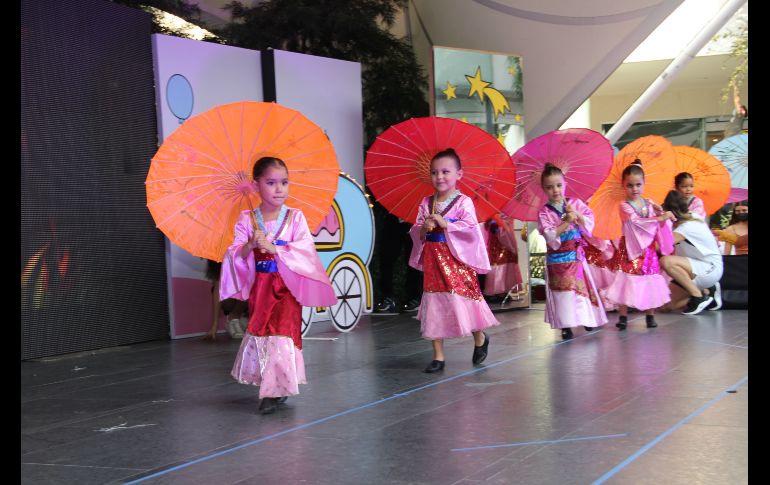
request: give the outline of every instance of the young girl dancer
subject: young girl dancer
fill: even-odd
[[[522,282],[521,271],[519,267],[517,245],[512,222],[507,221],[504,216],[487,221],[483,230],[486,240],[486,247],[491,269],[485,276],[483,294],[489,297],[497,297],[501,299],[516,286],[519,293],[522,289]]]
[[[566,199],[564,195],[566,187],[562,171],[552,164],[546,164],[541,177],[541,185],[549,200],[538,213],[538,229],[545,238],[547,244],[546,267],[546,300],[545,321],[553,328],[559,328],[563,339],[573,338],[572,328],[582,324],[588,332],[596,327],[607,323],[605,311],[585,258],[584,250],[591,235],[594,224],[593,212],[585,203],[578,199]]]
[[[226,252],[221,271],[220,286],[220,299],[235,298],[248,301],[250,319],[231,373],[239,383],[260,386],[260,414],[271,414],[288,396],[299,394],[298,384],[306,384],[301,335],[301,306],[331,306],[337,302],[334,291],[317,254],[305,217],[301,211],[284,205],[289,189],[288,171],[284,162],[278,158],[264,157],[255,162],[253,175],[261,200],[261,205],[253,211],[243,211],[236,224],[234,241]]]
[[[490,339],[482,330],[499,324],[481,294],[477,274],[489,272],[490,266],[482,234],[471,199],[457,191],[456,184],[463,174],[460,159],[452,148],[437,153],[431,161],[431,180],[436,191],[434,195],[426,197],[419,206],[417,220],[410,231],[413,243],[409,264],[416,269],[424,271],[424,291],[418,314],[423,338],[432,340],[434,357],[424,372],[431,373],[443,370],[445,358],[442,339],[473,335],[475,344],[472,359],[473,364],[480,364],[487,356]]]
[[[676,191],[680,193],[685,198],[690,213],[699,218],[704,222],[708,222],[706,213],[703,201],[698,197],[693,195],[694,187],[694,179],[690,173],[686,172],[681,172],[675,176],[675,185]]]
[[[618,305],[619,320],[616,325],[621,331],[626,329],[628,305],[646,313],[646,327],[651,328],[657,327],[654,317],[654,310],[671,300],[667,281],[661,274],[658,256],[655,249],[656,242],[662,254],[667,255],[673,253],[673,238],[671,222],[674,218],[672,213],[643,198],[644,184],[644,174],[641,161],[637,160],[622,171],[622,181],[626,194],[627,200],[620,203],[619,207],[622,224],[622,236],[609,266],[615,273],[613,280],[606,292],[606,298]]]

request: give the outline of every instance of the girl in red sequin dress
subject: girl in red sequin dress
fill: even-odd
[[[642,197],[644,189],[644,174],[641,163],[638,159],[622,171],[622,179],[627,198],[619,207],[622,224],[622,236],[618,242],[617,249],[608,266],[615,273],[611,284],[606,290],[606,298],[618,305],[619,321],[615,326],[624,331],[628,323],[627,316],[628,306],[644,311],[646,315],[646,324],[648,328],[657,327],[654,317],[654,310],[671,300],[667,280],[662,276],[656,246],[666,255],[673,253],[673,238],[671,221],[675,218],[671,212],[663,211],[661,207]]]
[[[442,339],[474,335],[473,364],[480,364],[486,358],[490,339],[482,330],[499,324],[481,294],[477,273],[486,273],[491,269],[482,234],[471,199],[456,190],[457,181],[463,176],[461,162],[454,149],[447,149],[435,155],[431,162],[431,178],[436,194],[426,197],[419,206],[417,220],[410,231],[413,243],[409,264],[416,269],[424,271],[424,290],[418,314],[423,338],[432,340],[434,357],[424,372],[431,373],[443,370],[445,358]]]

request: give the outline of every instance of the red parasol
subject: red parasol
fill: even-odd
[[[435,117],[412,118],[390,127],[377,138],[368,151],[365,164],[367,185],[380,204],[399,218],[414,223],[416,219],[418,207],[423,198],[434,193],[430,175],[430,160],[436,153],[452,147],[460,157],[464,174],[456,187],[473,200],[479,221],[484,221],[500,211],[513,194],[515,186],[515,169],[507,151],[496,138],[479,128],[455,119]]]

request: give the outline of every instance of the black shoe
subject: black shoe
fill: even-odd
[[[584,326],[584,328],[587,332],[591,332],[591,331],[595,330],[595,327]]]
[[[705,309],[712,311],[719,310],[722,306],[721,290],[721,286],[718,282],[709,289],[710,294],[713,298],[713,301]]]
[[[563,340],[567,340],[573,338],[573,333],[571,329],[572,328],[565,328],[561,330],[561,335]]]
[[[655,328],[658,326],[655,320],[653,315],[646,315],[646,324],[647,328]]]
[[[688,315],[695,315],[703,311],[714,299],[710,296],[701,296],[699,297],[690,297],[686,307],[682,313]]]
[[[395,301],[389,297],[385,297],[381,302],[376,305],[375,310],[375,314],[390,315],[397,315],[396,306]]]
[[[616,327],[620,330],[625,330],[627,326],[627,316],[620,316],[618,322],[616,323]]]
[[[286,402],[288,398],[288,396],[283,396],[278,398],[277,399],[277,404],[282,404]]]
[[[278,398],[267,397],[262,399],[262,401],[259,407],[259,412],[263,415],[270,414],[276,411],[278,404]]]
[[[444,361],[434,360],[425,368],[424,372],[427,373],[434,373],[443,370],[445,365]]]
[[[488,348],[490,340],[488,336],[484,332],[484,339],[485,337],[484,343],[480,346],[474,346],[474,349],[472,359],[472,363],[475,365],[482,363],[486,359],[488,352]]]
[[[414,312],[418,310],[420,305],[420,301],[416,299],[412,299],[407,302],[407,303],[403,305],[403,307],[402,311],[405,312]]]

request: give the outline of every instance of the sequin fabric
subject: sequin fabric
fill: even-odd
[[[635,275],[649,275],[660,274],[660,268],[658,255],[655,251],[655,244],[654,242],[643,251],[642,255],[633,260],[629,260],[625,240],[625,235],[620,240],[617,248],[612,258],[608,263],[606,267],[613,271],[620,271],[624,273]]]
[[[513,263],[518,263],[518,258],[514,253],[501,244],[496,234],[490,234],[487,251],[491,266]]]
[[[424,291],[434,293],[452,293],[475,300],[482,300],[482,296],[476,273],[473,269],[459,261],[452,255],[447,242],[431,242],[427,241],[424,243],[423,256],[424,284]]]
[[[589,244],[586,244],[583,249],[584,249],[585,258],[588,263],[596,267],[603,268],[607,268],[610,260],[606,260],[603,255],[601,251],[597,248]]]

